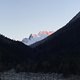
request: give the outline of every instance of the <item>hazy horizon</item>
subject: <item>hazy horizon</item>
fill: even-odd
[[[79,12],[80,8],[80,0],[69,0],[63,1],[65,0],[58,1],[60,0],[0,0],[0,34],[2,34],[10,38],[18,40],[22,40],[24,37],[28,37],[32,32],[34,34],[39,32],[40,31],[55,31],[62,27],[68,22]]]

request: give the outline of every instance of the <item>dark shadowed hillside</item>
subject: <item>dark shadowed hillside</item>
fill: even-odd
[[[80,74],[80,11],[69,23],[59,30],[50,36],[43,40],[42,39],[42,43],[35,47],[35,48],[39,54],[37,56],[37,61],[38,65],[36,71],[52,72],[55,72],[67,74]]]
[[[12,40],[8,38],[1,35],[0,36],[0,72],[3,71],[8,70],[14,68],[15,68],[16,71],[21,70],[19,71],[30,71],[31,69],[31,65],[32,65],[34,61],[35,53],[32,52],[34,52],[33,49],[28,46],[25,45],[21,42]],[[26,70],[25,69],[26,67]]]

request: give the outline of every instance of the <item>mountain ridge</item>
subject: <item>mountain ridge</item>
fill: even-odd
[[[80,17],[78,18],[75,17],[75,20],[74,18],[71,20],[74,20],[68,23],[63,27],[54,33],[44,39],[40,41],[40,44],[35,47],[31,48],[31,47],[24,44],[22,42],[9,39],[3,36],[0,36],[0,71],[10,70],[10,69],[14,68],[16,71],[21,72],[21,71],[26,72],[39,72],[50,73],[48,72],[62,73],[63,75],[67,75],[71,74],[80,75]],[[80,14],[79,12],[78,16]]]
[[[37,34],[30,34],[29,38],[25,38],[21,41],[25,44],[28,45],[36,44],[35,43],[40,41],[44,39],[53,33],[53,31],[41,31]]]

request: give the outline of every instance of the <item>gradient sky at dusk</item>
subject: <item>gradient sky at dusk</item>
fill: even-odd
[[[38,33],[40,31],[46,31],[44,30],[51,31],[55,31],[63,26],[73,17],[80,11],[80,0],[0,0],[0,33],[8,37],[13,39],[20,40],[25,37],[27,37],[30,35],[28,34],[34,33]]]

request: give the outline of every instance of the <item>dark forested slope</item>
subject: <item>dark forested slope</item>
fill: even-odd
[[[71,21],[62,28],[50,36],[43,40],[43,43],[38,45],[38,46],[35,47],[35,48],[39,54],[38,54],[36,59],[37,59],[38,66],[37,67],[37,71],[54,72],[62,73],[67,74],[80,74],[80,11]]]
[[[33,64],[33,59],[34,61],[35,52],[33,55],[34,50],[28,46],[25,45],[21,42],[12,40],[8,38],[1,35],[0,36],[0,71],[2,71],[14,68],[20,68],[21,66],[22,64],[23,67],[27,65],[28,67],[28,63],[31,67],[30,63]],[[24,68],[22,68],[20,69],[24,70]]]

